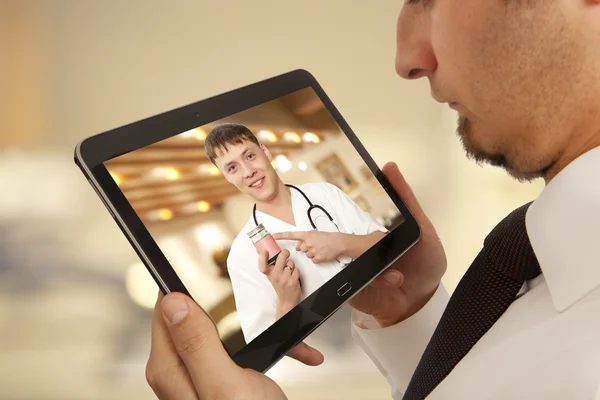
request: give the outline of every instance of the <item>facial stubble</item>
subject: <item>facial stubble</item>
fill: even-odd
[[[473,139],[473,126],[471,121],[465,116],[459,116],[457,127],[457,134],[462,144],[468,159],[475,161],[479,165],[487,164],[505,169],[509,175],[521,182],[529,182],[544,176],[550,166],[539,171],[528,172],[520,170],[510,164],[505,154],[488,152],[477,146]]]

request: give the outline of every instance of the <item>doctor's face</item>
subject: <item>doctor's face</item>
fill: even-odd
[[[573,134],[589,117],[599,85],[591,77],[598,69],[592,56],[598,52],[594,39],[598,34],[598,7],[591,7],[595,1],[547,0],[407,0],[397,20],[396,72],[405,79],[428,78],[432,97],[456,110],[459,114],[458,133],[468,155],[478,161],[504,167],[510,174],[520,179],[538,178],[556,162]]]
[[[267,148],[263,145],[258,146],[250,141],[244,141],[240,144],[228,144],[224,152],[222,149],[217,150],[217,155],[215,162],[227,180],[238,188],[239,191],[249,196],[257,202],[268,202],[277,195],[277,191],[279,187],[279,178],[271,163],[272,157]]]

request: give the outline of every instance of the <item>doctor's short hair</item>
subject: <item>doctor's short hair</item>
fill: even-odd
[[[253,132],[245,126],[240,124],[227,123],[218,125],[212,129],[205,139],[205,151],[210,161],[214,164],[217,157],[216,151],[219,150],[222,152],[226,151],[228,144],[241,144],[245,141],[250,141],[260,147],[260,144]]]

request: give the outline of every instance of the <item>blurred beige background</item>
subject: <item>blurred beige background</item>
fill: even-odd
[[[430,99],[427,81],[404,82],[394,73],[395,23],[402,1],[380,0],[376,6],[370,2],[328,1],[167,1],[0,0],[0,220],[0,399],[149,399],[154,397],[144,380],[144,369],[149,343],[150,310],[137,305],[126,285],[126,268],[139,260],[73,163],[73,146],[84,137],[297,68],[305,68],[315,75],[379,165],[391,160],[398,163],[439,232],[448,253],[449,269],[443,283],[452,291],[479,249],[486,234],[508,211],[536,197],[544,183],[519,184],[499,170],[478,166],[465,158],[454,132],[456,115]],[[325,352],[325,365],[312,369],[285,359],[269,372],[292,399],[389,399],[389,387],[369,360],[349,338],[348,309],[343,309],[307,341]]]

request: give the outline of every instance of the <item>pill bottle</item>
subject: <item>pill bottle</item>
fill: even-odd
[[[256,249],[259,254],[266,250],[268,253],[268,264],[273,265],[276,261],[279,254],[281,250],[279,246],[276,242],[273,237],[265,228],[263,224],[258,224],[256,228],[253,229],[247,233],[249,237],[252,241]]]

